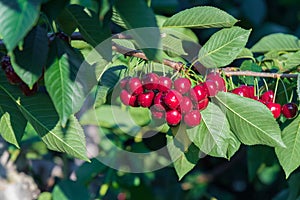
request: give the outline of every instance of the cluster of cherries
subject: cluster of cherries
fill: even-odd
[[[10,57],[8,56],[3,56],[1,62],[2,69],[4,70],[6,77],[10,84],[14,85],[18,85],[24,95],[29,96],[30,96],[36,93],[38,89],[38,85],[36,82],[33,86],[31,90],[26,83],[22,81],[22,80],[15,72],[11,64]]]
[[[215,96],[220,91],[226,91],[225,81],[217,74],[212,73],[207,75],[207,80],[192,87],[190,80],[186,78],[179,78],[173,81],[169,78],[164,76],[159,76],[154,73],[149,73],[144,75],[141,79],[137,77],[125,77],[120,82],[121,91],[120,94],[120,98],[123,104],[128,106],[137,107],[139,106],[149,108],[154,119],[163,119],[171,126],[176,126],[182,121],[189,127],[193,127],[199,125],[201,121],[201,116],[200,111],[205,109],[208,105],[209,101],[209,97]]]
[[[254,87],[252,86],[241,85],[241,86],[232,90],[231,92],[238,95],[260,101],[262,103],[266,105],[268,109],[272,112],[272,113],[275,119],[279,118],[281,114],[288,119],[294,118],[297,114],[298,112],[298,108],[297,104],[293,103],[294,102],[287,103],[281,106],[279,103],[275,103],[274,100],[274,94],[273,90],[269,90],[263,93],[260,97],[256,96],[254,91]]]

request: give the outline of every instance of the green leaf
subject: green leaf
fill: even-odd
[[[203,46],[200,50],[198,55],[198,59],[201,64],[208,68],[215,68],[225,66],[231,63],[240,53],[242,51],[248,40],[251,30],[246,30],[239,27],[234,27],[230,28],[226,28],[219,31],[213,34],[210,38]]]
[[[266,36],[259,40],[251,49],[252,52],[266,52],[274,50],[281,51],[296,51],[300,49],[300,45],[299,41],[297,37],[292,35],[280,33],[275,33]]]
[[[49,64],[50,65],[46,71],[44,76],[45,82],[46,87],[57,111],[61,120],[62,125],[65,126],[68,119],[71,115],[79,110],[83,103],[87,95],[92,88],[97,82],[95,75],[94,68],[83,61],[83,58],[69,47],[64,44],[61,40],[55,39],[51,45],[51,54],[54,58],[50,59]]]
[[[246,60],[241,64],[240,69],[242,71],[247,71],[260,72],[262,71],[262,67],[258,65],[254,62],[251,60]],[[255,79],[254,77],[250,76],[245,76],[247,77],[240,76],[239,79],[240,79],[246,84],[250,85],[254,85],[254,81]],[[260,78],[256,78],[256,79],[260,80]]]
[[[145,126],[151,122],[151,114],[149,109],[148,108],[138,107],[129,107],[129,109],[128,111],[134,122],[139,126]]]
[[[3,138],[6,141],[10,143],[15,145],[16,147],[20,148],[19,144],[20,140],[21,139],[17,139],[12,126],[11,123],[11,121],[9,113],[6,112],[1,116],[0,121],[0,134]]]
[[[293,120],[293,122],[283,129],[282,134],[282,139],[285,144],[286,144],[286,148],[280,147],[276,147],[275,150],[276,154],[281,165],[285,173],[287,179],[291,173],[300,166],[300,115],[298,117]]]
[[[57,183],[53,189],[52,196],[53,200],[68,200],[72,199],[73,200],[77,200],[90,199],[90,197],[89,193],[87,189],[84,185],[74,181],[68,180],[63,180],[58,183],[58,185]]]
[[[298,100],[300,100],[300,74],[298,74],[297,81],[297,88]]]
[[[263,104],[257,101],[234,94],[231,93],[219,92],[215,98],[214,97],[214,102],[218,104],[223,111],[227,116],[231,128],[240,141],[244,144],[249,145],[262,144],[272,146],[277,146],[286,147],[281,137],[281,132],[278,125],[269,109]]]
[[[168,52],[169,53],[174,54],[178,56],[183,55],[187,55],[187,54],[184,49],[183,46],[182,40],[173,36],[169,35],[164,36],[166,37],[162,37],[162,43],[164,50],[167,50]]]
[[[157,27],[156,19],[154,14],[151,8],[147,6],[146,2],[143,0],[129,0],[125,1],[121,0],[117,0],[115,3],[115,12],[117,12],[119,16],[125,24],[128,29],[135,29],[133,30],[129,30],[130,34],[137,43],[140,49],[142,49],[146,55],[148,59],[152,60],[156,59],[157,60],[162,60],[161,55],[160,33]],[[141,27],[143,29],[137,29]]]
[[[0,73],[0,135],[8,142],[13,144],[17,147],[19,147],[20,142],[23,136],[27,122],[27,121],[23,116],[18,107],[17,100],[18,97],[23,96],[19,89],[15,86],[13,86],[9,84],[4,75],[4,73]]]
[[[208,6],[203,6],[201,7],[196,7],[184,10],[174,15],[168,19],[164,22],[163,27],[174,27],[179,28],[177,27],[199,28],[211,28],[230,27],[234,25],[238,20],[233,17],[227,13],[217,8]]]
[[[112,56],[111,49],[111,40],[106,40],[105,42],[103,41],[111,36],[109,28],[105,26],[103,26],[96,13],[82,6],[73,4],[66,7],[62,14],[58,20],[62,26],[66,28],[69,33],[77,27],[85,40],[94,47],[98,47],[96,49],[105,59],[110,60]],[[101,42],[101,46],[97,46],[100,44]]]
[[[31,30],[25,38],[22,50],[16,48],[11,56],[12,65],[15,71],[24,82],[31,88],[38,80],[42,76],[43,70],[46,64],[49,47],[48,48],[48,43],[47,30],[41,26],[37,26]]]
[[[201,111],[202,119],[200,125],[190,129],[187,129],[187,133],[190,139],[200,150],[206,154],[218,157],[222,157],[227,158],[228,144],[231,137],[231,133],[228,121],[227,121],[226,117],[219,107],[212,103],[209,103],[208,107],[205,110]]]
[[[197,163],[199,159],[199,154],[200,152],[198,148],[192,143],[190,145],[187,151],[184,152],[180,146],[182,145],[177,143],[182,143],[178,141],[177,141],[176,137],[168,136],[167,134],[167,145],[168,151],[172,160],[173,160],[173,164],[180,181],[183,177],[183,176],[193,169]]]
[[[237,59],[250,59],[254,60],[253,54],[250,49],[246,48],[243,48],[241,52],[240,52],[236,58]]]
[[[17,45],[25,36],[34,25],[38,19],[39,15],[40,6],[41,0],[16,0],[10,1],[0,0],[0,13],[2,13],[0,20],[0,34],[3,38],[3,41],[8,51],[12,51]]]
[[[288,56],[288,57],[286,61],[284,66],[282,67],[286,70],[292,70],[296,68],[296,67],[300,65],[300,50],[296,52]]]
[[[48,148],[55,151],[63,152],[80,159],[84,160],[89,161],[86,155],[85,136],[82,128],[77,120],[74,116],[70,116],[66,125],[65,128],[62,128],[61,123],[50,99],[47,95],[43,94],[40,94],[22,99],[19,104],[19,108],[24,116],[30,123],[32,125]]]

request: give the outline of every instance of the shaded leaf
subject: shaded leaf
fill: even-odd
[[[280,33],[275,33],[266,36],[260,39],[251,49],[252,52],[266,52],[274,50],[281,51],[296,51],[300,49],[300,45],[299,41],[297,37],[292,35]]]
[[[234,25],[238,20],[233,17],[227,13],[217,8],[208,6],[204,6],[200,7],[196,7],[184,10],[174,15],[168,19],[164,22],[163,27],[174,27],[179,28],[177,27],[199,28],[209,28],[226,27],[230,27]]]
[[[214,97],[214,102],[217,103],[226,115],[229,122],[232,130],[241,142],[248,145],[262,144],[272,146],[279,146],[286,147],[281,137],[281,132],[278,125],[269,109],[263,104],[257,101],[234,94],[231,93],[219,92],[215,98]]]
[[[219,31],[213,34],[210,38],[203,46],[200,50],[198,55],[198,59],[201,64],[208,68],[213,68],[225,66],[231,63],[240,53],[242,51],[248,40],[251,30],[246,30],[239,27],[234,27],[230,28],[226,28]]]
[[[208,106],[205,110],[201,111],[202,119],[200,125],[190,129],[187,129],[187,133],[191,141],[203,152],[210,155],[218,157],[222,157],[227,158],[228,143],[230,138],[231,131],[230,130],[229,124],[225,116],[218,106],[210,102]]]
[[[293,122],[283,129],[282,134],[282,139],[285,144],[286,144],[286,148],[280,147],[276,147],[275,150],[276,154],[281,165],[285,173],[287,179],[291,173],[300,166],[300,161],[300,114],[298,117],[293,120]]]
[[[292,70],[296,68],[296,67],[300,65],[300,50],[288,56],[287,60],[286,61],[284,67],[283,65],[284,70]]]
[[[121,0],[117,0],[115,3],[115,10],[118,14],[120,19],[125,23],[126,28],[131,29],[130,34],[136,42],[139,48],[143,50],[146,55],[148,59],[152,60],[156,59],[157,60],[161,60],[161,53],[160,34],[153,11],[150,7],[149,8],[144,0],[129,0],[125,1]],[[143,29],[137,29],[141,27]]]
[[[12,65],[15,71],[24,82],[31,88],[38,80],[42,76],[43,70],[46,64],[49,47],[48,48],[48,43],[47,30],[41,26],[37,26],[31,30],[25,38],[22,50],[16,48],[11,56]]]
[[[289,189],[289,193],[288,198],[285,199],[290,200],[299,199],[300,195],[300,173],[296,173],[292,175],[291,176],[288,181]]]
[[[36,22],[38,20],[41,0],[16,0],[12,1],[2,0],[0,2],[0,13],[2,13],[0,20],[0,34],[3,38],[3,41],[8,51],[12,51],[17,45],[26,35]]]
[[[243,48],[241,52],[240,52],[236,58],[237,59],[242,59],[246,58],[254,60],[253,54],[250,49],[246,48]]]
[[[52,194],[52,199],[55,200],[68,200],[72,199],[73,200],[77,200],[90,199],[90,197],[89,193],[87,189],[84,185],[74,181],[68,180],[63,180],[54,186]]]
[[[177,139],[171,136],[167,136],[167,146],[171,159],[172,159],[175,170],[180,180],[182,179],[184,175],[185,175],[194,168],[197,163],[199,159],[199,150],[192,142],[190,145],[187,151],[186,152],[182,151],[181,147],[176,144],[180,141],[175,140]]]

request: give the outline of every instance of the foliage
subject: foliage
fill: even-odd
[[[222,164],[234,163],[236,158],[247,154],[249,178],[260,192],[284,179],[284,172],[290,188],[283,190],[285,186],[281,185],[277,189],[283,192],[275,198],[299,199],[298,176],[297,170],[300,165],[299,127],[300,116],[288,120],[282,116],[276,120],[265,105],[257,101],[226,92],[219,92],[215,97],[211,97],[207,109],[201,111],[202,119],[201,124],[193,128],[185,127],[181,128],[168,126],[165,122],[158,122],[152,119],[148,109],[125,107],[120,100],[120,80],[127,76],[141,76],[149,71],[162,75],[169,75],[175,78],[181,76],[190,78],[193,86],[206,79],[206,75],[213,70],[220,71],[227,85],[227,92],[242,85],[254,85],[256,97],[271,89],[275,91],[277,103],[284,104],[291,100],[299,106],[300,78],[273,78],[233,76],[227,77],[225,68],[233,66],[233,71],[242,71],[284,74],[296,74],[299,70],[300,39],[295,35],[283,33],[270,34],[250,45],[252,29],[243,27],[236,18],[227,12],[212,6],[197,6],[174,13],[169,18],[154,14],[154,9],[160,1],[153,1],[152,7],[148,6],[152,1],[137,0],[95,1],[34,1],[16,0],[10,1],[0,0],[0,12],[4,14],[0,18],[1,56],[9,55],[14,71],[31,90],[37,82],[39,90],[31,96],[24,95],[16,84],[11,85],[5,76],[5,70],[0,70],[0,135],[13,148],[30,149],[37,143],[47,146],[46,153],[53,152],[52,160],[57,153],[66,166],[69,160],[77,158],[84,162],[74,170],[78,181],[70,180],[67,172],[64,178],[53,185],[49,193],[42,193],[39,199],[108,199],[112,198],[125,199],[154,198],[161,199],[173,197],[191,199],[214,196],[232,199],[233,195],[209,185],[219,174],[213,170],[212,176],[206,175],[210,168]],[[150,153],[166,146],[166,155],[153,154],[149,162],[138,157],[125,163],[137,170],[143,167],[149,170],[156,163],[164,165],[165,169],[146,171],[142,174],[125,173],[128,166],[113,169],[100,162],[104,157],[108,157],[108,163],[119,164],[121,157],[116,149],[122,149],[132,153]],[[100,139],[97,155],[88,155],[85,131],[88,127],[93,127],[100,132],[95,135]],[[166,60],[184,66],[179,73],[174,67],[166,66]],[[202,30],[210,31],[211,35],[205,39],[195,33]],[[257,25],[263,21],[247,14],[252,23]],[[47,159],[40,152],[34,153],[34,159]],[[225,175],[220,182],[225,185],[232,180]],[[95,178],[99,181],[95,193],[92,183]],[[168,191],[162,189],[150,190],[153,185],[160,185]],[[144,59],[137,57],[134,53],[145,55]],[[265,15],[262,7],[258,18]],[[146,138],[146,135],[152,131],[157,133]],[[183,192],[176,180],[180,179],[181,188],[189,192]],[[168,159],[174,161],[168,164]]]

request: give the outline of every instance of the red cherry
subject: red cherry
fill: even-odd
[[[175,90],[176,90],[182,94],[183,94],[187,93],[190,89],[191,87],[191,83],[189,79],[185,78],[179,78],[174,81],[174,86]]]
[[[143,107],[150,107],[152,104],[154,96],[155,95],[153,91],[149,91],[138,95],[138,104]]]
[[[202,85],[196,85],[194,88],[190,89],[189,93],[189,97],[190,96],[192,100],[197,102],[202,100],[206,98],[207,97],[207,93],[206,88]]]
[[[269,102],[267,102],[266,105],[272,113],[275,119],[276,119],[280,116],[281,112],[281,105],[277,103]]]
[[[286,117],[287,119],[291,119],[293,118],[297,115],[298,111],[298,107],[295,103],[291,102],[291,103],[284,104],[282,107],[281,111],[285,118]]]
[[[162,92],[158,92],[155,96],[153,102],[154,105],[156,106],[157,110],[162,111],[166,110],[166,106],[167,107],[164,102],[163,99],[163,97],[164,93]]]
[[[121,79],[119,84],[120,84],[121,89],[126,89],[126,86],[128,82],[131,77],[129,76],[126,77],[122,79]]]
[[[71,40],[69,36],[63,32],[57,32],[56,34],[55,32],[55,36],[65,41],[65,42],[69,44]]]
[[[243,85],[239,87],[245,91],[245,95],[247,96],[244,96],[250,98],[254,99],[255,97],[254,90],[254,86],[249,86]]]
[[[8,81],[12,84],[18,84],[22,82],[22,80],[20,78],[15,72],[11,65],[10,65],[8,66],[7,66],[5,70],[5,74],[6,76]]]
[[[161,76],[160,78],[159,76],[159,83],[157,87],[158,90],[161,91],[167,91],[171,89],[172,85],[172,80],[168,77]]]
[[[127,106],[137,107],[138,106],[137,101],[136,99],[138,98],[134,95],[132,95],[125,90],[123,89],[120,94],[120,98],[123,104]]]
[[[142,78],[142,83],[144,88],[150,90],[158,89],[157,88],[157,86],[159,82],[159,76],[157,74],[153,73],[147,73],[149,74],[145,74]]]
[[[163,101],[166,106],[171,109],[176,109],[180,104],[182,100],[182,96],[178,91],[174,90],[169,90],[167,93],[162,96]]]
[[[204,99],[198,102],[198,107],[196,108],[200,111],[204,110],[208,105],[209,103],[209,99],[207,98]]]
[[[193,107],[193,104],[190,98],[186,96],[185,95],[182,99],[182,101],[179,107],[178,106],[178,111],[182,113],[183,114],[187,113],[191,111]]]
[[[36,82],[33,86],[32,89],[29,88],[26,83],[22,82],[21,82],[19,86],[19,87],[24,95],[26,96],[30,96],[34,94],[38,91],[38,85]]]
[[[209,91],[207,92],[209,97],[213,97],[216,96],[217,92],[218,94],[218,90],[216,82],[212,80],[208,80],[204,82],[204,87],[208,88],[205,90]]]
[[[135,94],[137,95],[143,93],[143,89],[142,84],[139,78],[135,77],[131,78],[128,81],[127,85],[127,89],[130,94]]]
[[[200,124],[201,120],[201,115],[199,111],[200,110],[193,110],[189,112],[190,113],[185,114],[184,119],[185,124],[190,127],[194,127]]]
[[[8,56],[3,56],[1,60],[1,65],[3,70],[4,70],[9,66],[11,66],[10,57]]]
[[[179,112],[176,110],[170,110],[166,112],[166,122],[171,126],[175,126],[179,124],[181,120],[181,116],[182,117],[180,113],[181,112]]]
[[[153,105],[150,109],[152,116],[157,119],[161,119],[165,117],[165,111],[162,111],[156,108],[158,107],[155,105]]]
[[[260,99],[266,102],[273,102],[274,100],[274,92],[271,90],[269,90],[265,92],[261,95]]]
[[[217,86],[217,89],[218,91],[222,91],[226,92],[226,85],[225,80],[221,77],[219,73],[209,73],[207,76],[207,80],[211,80],[215,82]]]
[[[239,87],[234,89],[231,91],[231,93],[236,94],[243,97],[248,97],[248,93],[247,92],[244,88]]]

